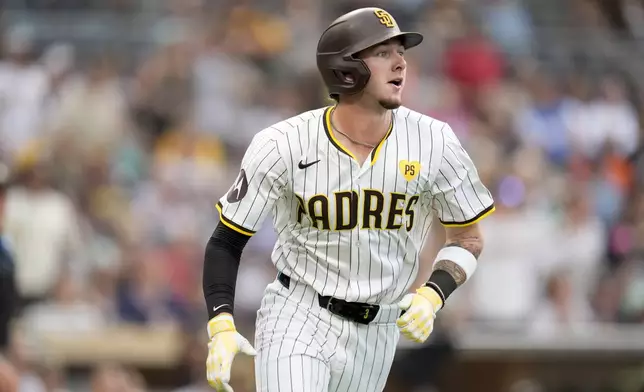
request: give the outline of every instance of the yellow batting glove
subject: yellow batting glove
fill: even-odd
[[[442,300],[436,291],[429,287],[424,286],[416,290],[416,294],[408,294],[400,301],[399,307],[406,312],[397,319],[397,325],[404,336],[413,341],[420,343],[424,342],[429,336],[433,330],[434,320],[438,311],[442,306]]]
[[[207,378],[209,385],[219,392],[234,392],[229,384],[231,375],[231,370],[233,359],[239,351],[251,356],[255,356],[256,352],[248,340],[236,331],[232,315],[226,313],[222,313],[210,320],[207,327],[210,340],[208,347],[208,355],[206,367],[207,371]]]

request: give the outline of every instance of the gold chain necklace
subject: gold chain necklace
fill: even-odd
[[[369,144],[357,141],[353,139],[346,134],[342,132],[337,128],[333,122],[332,118],[330,119],[331,125],[334,131],[339,133],[345,137],[350,141],[355,144],[363,146],[372,149],[376,147],[376,145]]]

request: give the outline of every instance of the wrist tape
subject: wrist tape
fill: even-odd
[[[465,249],[457,246],[449,246],[441,249],[438,253],[433,265],[442,260],[446,260],[454,263],[464,270],[466,282],[472,276],[477,266],[477,259],[472,253]],[[435,290],[444,302],[458,287],[456,280],[447,271],[441,270],[434,270],[428,281],[425,285]]]

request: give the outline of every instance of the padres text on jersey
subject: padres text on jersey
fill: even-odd
[[[239,175],[228,193],[218,203],[221,219],[226,225],[243,234],[253,235],[271,211],[279,235],[271,257],[277,268],[295,280],[305,282],[321,294],[356,302],[393,303],[401,298],[416,278],[419,255],[435,213],[445,226],[467,225],[477,221],[494,210],[492,197],[480,180],[472,161],[447,124],[404,107],[394,110],[393,120],[387,135],[362,164],[334,136],[330,122],[333,106],[307,112],[269,127],[255,136],[242,161]]]

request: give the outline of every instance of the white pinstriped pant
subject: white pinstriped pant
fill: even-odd
[[[399,331],[395,323],[400,311],[396,305],[382,306],[373,322],[368,325],[358,324],[335,315],[319,306],[317,294],[310,286],[292,280],[288,289],[276,280],[267,286],[257,317],[255,347],[258,353],[255,359],[256,392],[381,392],[384,388],[394,357],[399,337]]]

